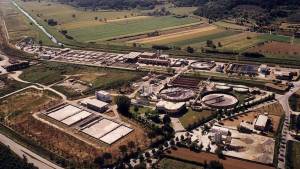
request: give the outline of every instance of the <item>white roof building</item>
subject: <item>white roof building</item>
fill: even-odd
[[[123,56],[125,59],[135,59],[141,55],[143,53],[137,52],[130,52],[130,53]]]
[[[156,104],[156,108],[159,110],[162,110],[167,112],[170,113],[176,113],[183,109],[184,107],[185,109],[186,103],[184,102],[180,102],[176,103],[165,101],[160,101]]]
[[[217,133],[218,132],[222,134],[223,135],[228,135],[229,131],[229,129],[217,126],[213,126],[211,129],[212,134],[213,133]]]
[[[259,130],[263,130],[266,126],[268,120],[268,116],[264,115],[259,115],[255,122],[255,126],[254,124],[255,129]]]

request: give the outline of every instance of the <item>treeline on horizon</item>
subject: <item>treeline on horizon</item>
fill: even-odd
[[[159,1],[155,0],[58,0],[59,2],[68,4],[80,7],[95,9],[97,8],[106,9],[120,9],[118,10],[127,9],[139,8],[144,9],[153,9],[155,6],[156,5],[160,3]]]
[[[294,22],[300,22],[300,0],[57,0],[58,2],[78,7],[85,8],[89,8],[94,10],[99,9],[117,9],[115,10],[133,9],[137,8],[142,9],[153,9],[156,5],[161,4],[167,2],[172,2],[175,6],[180,7],[194,6],[198,7],[194,12],[194,14],[214,20],[216,20],[230,17],[233,18],[242,18],[246,20],[250,19],[255,20],[258,25],[268,25],[273,21],[278,18],[288,18],[289,21]],[[22,0],[25,1],[31,1],[29,0]]]

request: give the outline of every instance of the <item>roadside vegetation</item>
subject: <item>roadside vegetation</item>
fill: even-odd
[[[36,167],[32,164],[27,162],[27,161],[26,157],[23,157],[23,159],[16,155],[10,148],[6,146],[1,143],[0,144],[0,155],[1,153],[0,160],[0,168],[3,169],[38,169],[37,167]]]

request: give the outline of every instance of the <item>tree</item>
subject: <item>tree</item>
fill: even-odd
[[[139,111],[139,107],[135,105],[134,106],[134,112],[138,113],[137,112]]]
[[[131,141],[129,143],[128,141],[128,146],[131,150],[131,151],[136,147],[135,142]]]
[[[101,156],[99,156],[94,159],[94,163],[100,166],[102,166],[104,163],[104,158]]]
[[[216,151],[215,149],[215,152],[220,159],[224,159],[224,155],[221,148],[220,147],[217,147]]]
[[[104,160],[111,160],[112,158],[112,157],[111,153],[109,153],[105,152],[102,157],[103,157]],[[104,162],[105,164],[105,161]]]
[[[163,118],[163,123],[165,124],[169,124],[171,121],[171,119],[169,115],[165,115]]]
[[[297,116],[296,126],[297,134],[299,129],[300,131],[300,115]]]
[[[150,153],[149,152],[145,152],[145,157],[148,158],[150,157]]]
[[[211,160],[208,166],[208,169],[224,169],[223,164],[218,161],[213,160],[212,162]]]
[[[134,169],[146,169],[147,167],[146,168],[146,163],[142,162],[141,163],[135,166],[134,165]]]
[[[129,111],[130,105],[131,105],[131,101],[130,98],[126,97],[128,96],[121,95],[123,96],[117,96],[116,99],[117,108],[119,112],[125,116],[130,117],[131,115]]]
[[[119,148],[120,152],[124,155],[127,153],[128,149],[126,145],[123,145],[119,146]]]
[[[194,48],[193,48],[189,46],[188,46],[186,50],[187,50],[188,53],[194,53]]]

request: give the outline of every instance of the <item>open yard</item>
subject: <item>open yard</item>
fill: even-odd
[[[117,70],[115,69],[109,69],[94,67],[80,65],[76,65],[61,63],[52,62],[48,63],[43,63],[36,65],[24,70],[24,71],[20,78],[27,81],[48,85],[58,83],[53,87],[66,94],[66,95],[70,97],[78,97],[83,94],[83,95],[92,93],[98,89],[119,89],[123,86],[138,79],[144,75],[144,73],[138,72]],[[81,88],[80,93],[76,92],[76,88]],[[66,82],[66,79],[72,79],[72,82]]]
[[[10,119],[14,119],[14,117],[22,116],[22,115],[37,111],[44,107],[48,105],[52,105],[56,103],[60,100],[60,97],[51,92],[47,91],[43,91],[32,88],[28,88],[21,92],[7,97],[0,100],[0,112],[1,116],[6,117]]]
[[[179,119],[182,124],[184,128],[186,128],[190,125],[194,124],[195,123],[212,115],[213,115],[213,112],[208,110],[204,110],[200,112],[199,111],[195,111],[190,109],[188,109],[188,111],[181,117]]]
[[[198,153],[190,151],[189,149],[182,148],[178,148],[178,150],[172,150],[170,155],[169,153],[168,155],[173,157],[190,161],[193,161],[204,164],[204,161],[208,162],[214,160],[220,161],[223,164],[224,168],[225,169],[271,169],[276,169],[273,167],[269,166],[251,162],[237,159],[236,158],[226,157],[224,161],[224,159],[219,159],[217,155],[209,153],[203,152]]]

